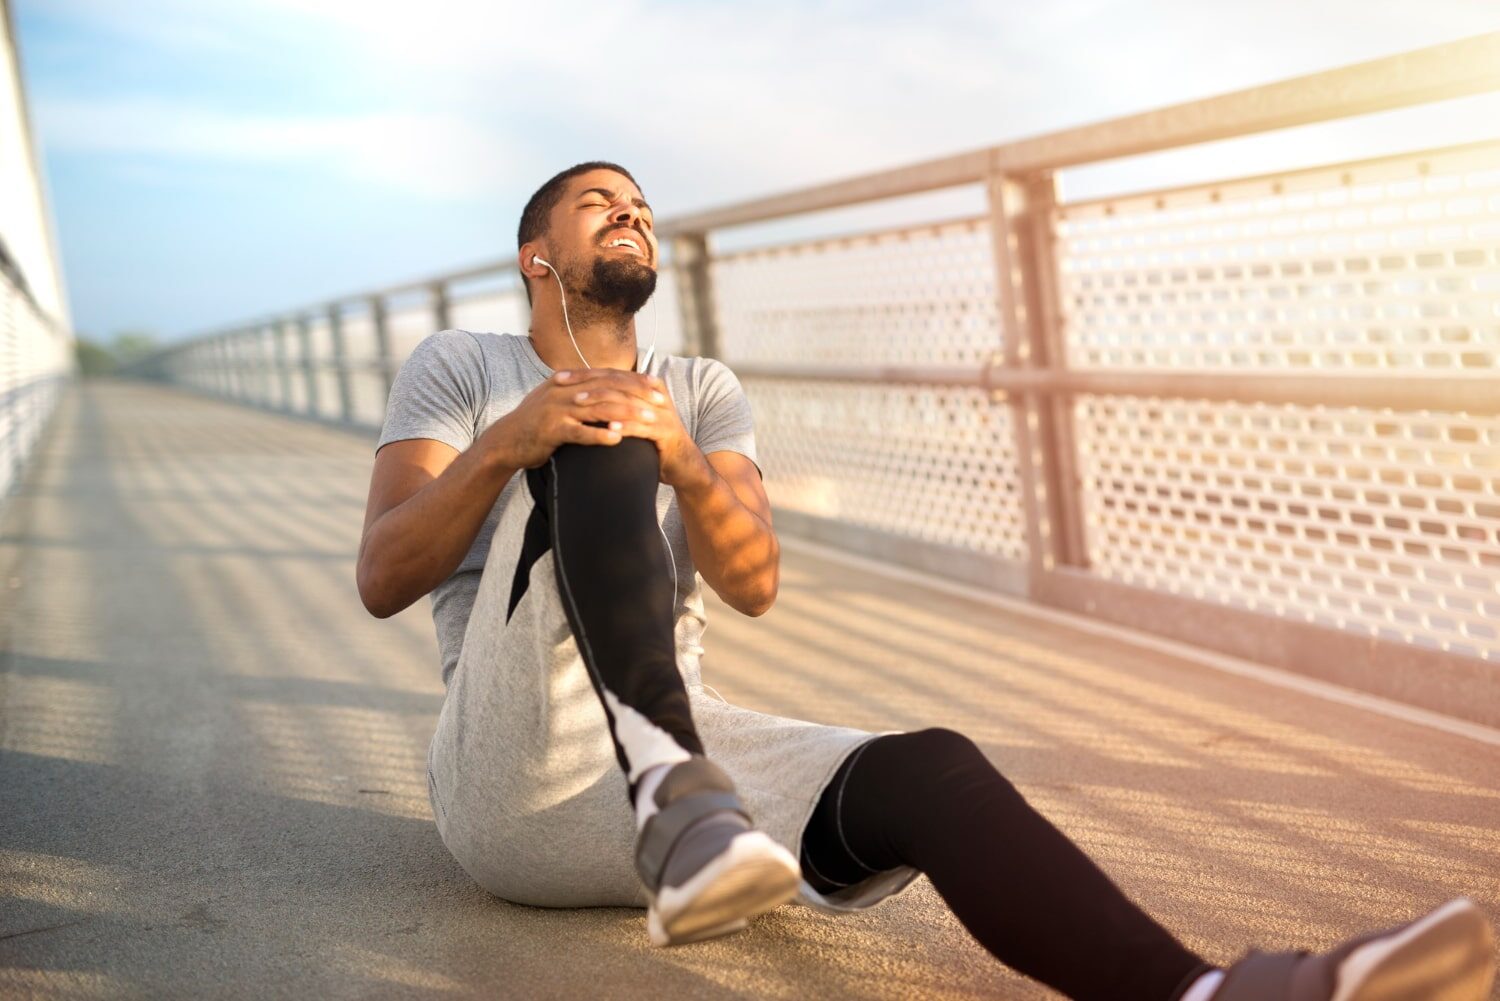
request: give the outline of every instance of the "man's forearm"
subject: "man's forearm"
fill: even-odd
[[[361,542],[358,571],[360,591],[369,611],[382,618],[400,611],[431,591],[453,573],[468,552],[504,486],[517,471],[494,447],[493,424],[471,447],[458,455],[438,476],[400,504],[383,513],[371,526]]]
[[[729,604],[746,615],[759,616],[769,609],[774,601],[779,584],[779,543],[772,528],[741,501],[731,486],[704,457],[701,476],[688,483],[675,486],[693,563],[713,589]]]

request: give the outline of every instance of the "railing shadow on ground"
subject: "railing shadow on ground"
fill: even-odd
[[[758,919],[750,933],[665,954],[645,948],[639,910],[555,911],[505,904],[476,889],[439,844],[427,805],[422,761],[442,694],[425,606],[383,622],[368,618],[353,591],[352,562],[370,458],[368,438],[257,414],[171,390],[103,383],[81,387],[65,406],[47,455],[18,497],[26,518],[0,534],[0,550],[21,551],[20,612],[7,645],[3,774],[25,807],[0,824],[6,887],[0,981],[39,989],[91,983],[101,992],[210,984],[234,970],[235,982],[338,996],[387,990],[440,993],[486,984],[541,993],[607,976],[642,992],[725,996],[1050,997],[1002,969],[956,923],[926,881],[873,911],[840,920],[789,907]],[[973,735],[1000,770],[1154,914],[1212,960],[1227,961],[1250,943],[1318,948],[1465,892],[1500,914],[1492,877],[1500,861],[1491,750],[1155,660],[1138,650],[806,558],[788,560],[777,608],[751,621],[713,600],[704,678],[737,704],[800,718],[877,730],[946,726]]]

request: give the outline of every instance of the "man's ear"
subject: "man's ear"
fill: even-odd
[[[529,277],[540,278],[547,277],[550,273],[546,267],[532,259],[539,256],[542,260],[550,260],[547,250],[541,241],[533,241],[522,245],[518,254],[518,263],[522,274]]]

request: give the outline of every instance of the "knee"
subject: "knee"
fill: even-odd
[[[563,444],[554,451],[554,459],[559,467],[566,469],[572,480],[585,479],[593,486],[614,491],[647,485],[652,486],[652,496],[660,475],[659,454],[653,440],[637,437],[625,437],[613,445],[589,445],[574,443]]]
[[[870,743],[851,774],[848,787],[856,818],[863,818],[882,838],[868,853],[881,858],[898,858],[925,870],[931,852],[971,827],[976,807],[1015,796],[1013,787],[1001,776],[970,737],[948,728],[933,727],[917,731],[882,735]]]
[[[890,773],[914,799],[951,801],[972,794],[986,787],[993,788],[998,784],[1008,788],[1010,784],[994,767],[974,741],[965,734],[943,727],[930,727],[926,729],[883,737],[886,764]]]

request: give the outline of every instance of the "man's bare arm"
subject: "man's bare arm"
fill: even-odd
[[[451,575],[468,552],[499,495],[518,468],[508,465],[494,443],[494,424],[462,454],[449,445],[428,438],[397,441],[382,447],[376,455],[357,567],[357,585],[363,603],[370,613],[382,619],[403,610]]]
[[[763,615],[774,603],[779,587],[779,542],[771,524],[771,509],[755,465],[747,456],[725,450],[706,455],[702,477],[675,487],[694,565],[717,594],[738,611],[751,616]]]
[[[609,446],[620,442],[621,430],[591,426],[584,421],[624,422],[639,409],[643,394],[630,405],[618,399],[584,405],[571,399],[574,389],[564,385],[565,373],[558,373],[533,389],[517,407],[488,427],[464,452],[428,438],[391,442],[376,453],[357,568],[357,584],[364,606],[376,617],[389,617],[412,604],[452,574],[472,545],[507,481],[520,469],[539,467],[561,443]],[[638,395],[647,393],[646,386],[631,386]]]

